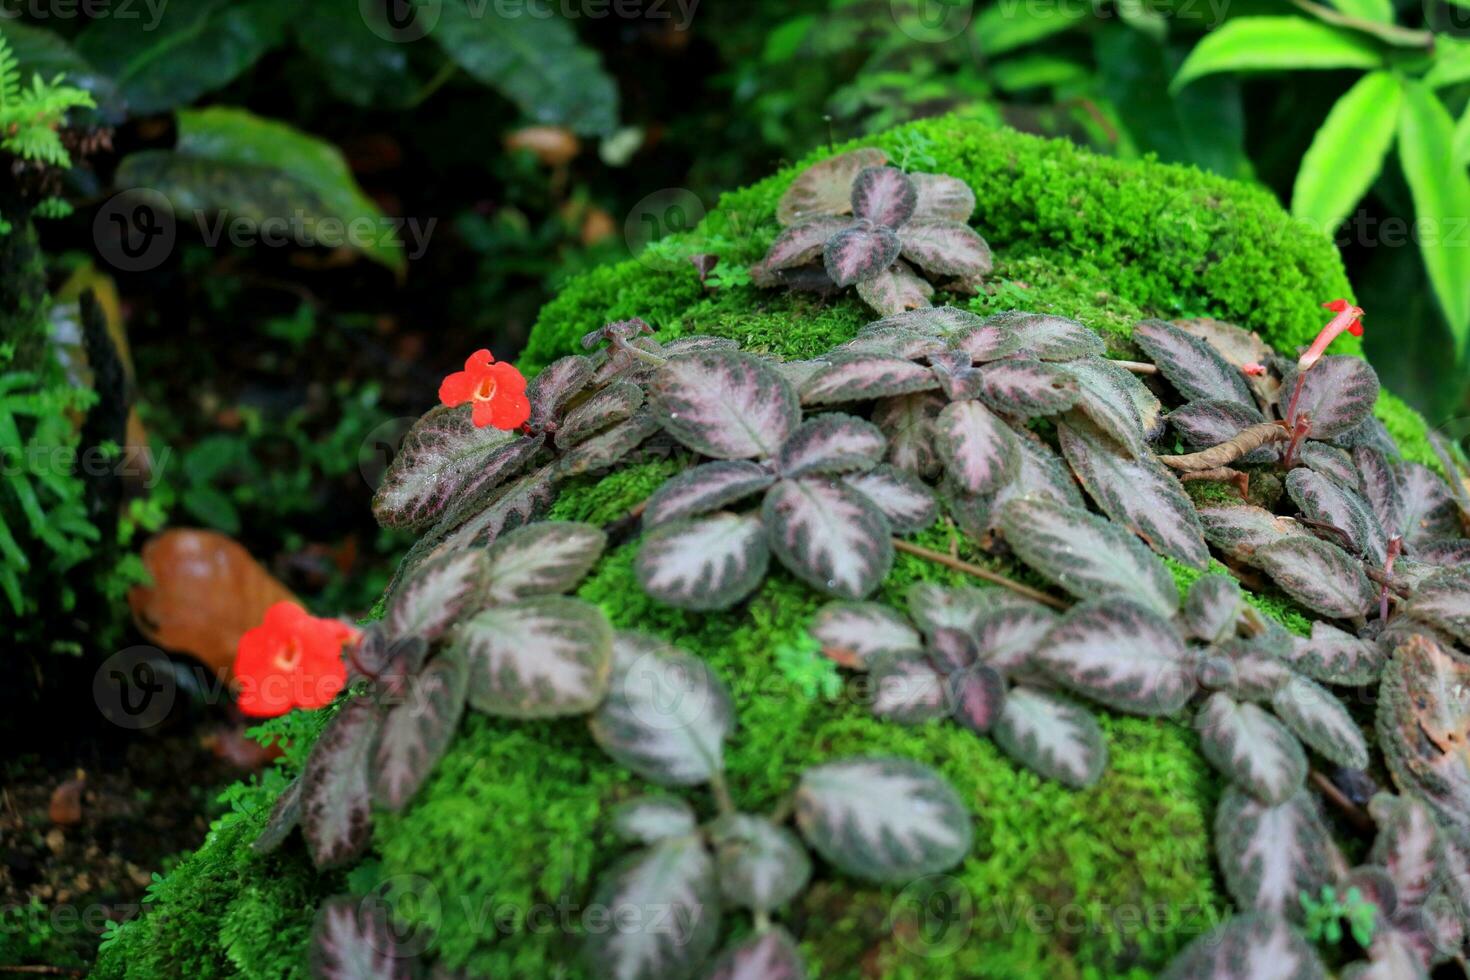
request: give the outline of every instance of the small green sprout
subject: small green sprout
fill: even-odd
[[[1371,945],[1375,925],[1376,906],[1362,896],[1358,888],[1350,886],[1340,900],[1333,886],[1322,886],[1319,898],[1315,898],[1305,891],[1300,892],[1299,900],[1305,913],[1304,930],[1309,939],[1333,945],[1340,943],[1343,936],[1342,921],[1346,920],[1353,939],[1364,950]]]

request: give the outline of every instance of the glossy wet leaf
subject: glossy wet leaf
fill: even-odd
[[[945,402],[929,391],[878,400],[874,408],[871,420],[885,433],[888,445],[887,458],[895,467],[920,477],[930,477],[938,472],[941,464],[934,446],[933,424]]]
[[[948,678],[934,667],[927,658],[915,653],[881,654],[874,658],[871,667],[871,708],[875,716],[902,725],[916,725],[950,715],[952,700]]]
[[[655,375],[651,392],[656,414],[663,427],[684,445],[704,455],[722,460],[773,456],[801,419],[795,393],[770,364],[748,354],[729,351],[709,351],[682,355],[669,360]]]
[[[937,517],[938,505],[933,493],[925,483],[910,475],[885,463],[867,471],[843,476],[842,482],[868,499],[885,516],[893,533],[908,534],[929,527]]]
[[[1159,320],[1143,320],[1134,327],[1132,338],[1186,401],[1205,400],[1221,401],[1255,409],[1255,403],[1239,370],[1230,364],[1207,342],[1169,323]]]
[[[517,718],[543,718],[585,713],[598,704],[607,689],[612,649],[612,630],[599,608],[576,598],[544,596],[519,601],[513,605],[484,609],[460,625],[455,642],[469,666],[468,701],[472,708],[490,715]]]
[[[1406,608],[1408,615],[1453,634],[1463,644],[1470,645],[1470,566],[1447,568],[1433,574],[1416,589]]]
[[[902,617],[881,603],[836,601],[827,603],[816,615],[808,632],[821,643],[824,654],[841,665],[861,670],[870,668],[878,656],[895,653],[917,653],[923,647],[918,632]]]
[[[1174,959],[1160,976],[1160,980],[1323,980],[1327,975],[1313,947],[1282,918],[1272,915],[1250,913],[1233,916],[1227,923],[1191,941]]]
[[[381,718],[379,707],[369,698],[357,698],[346,703],[326,724],[307,758],[301,779],[301,826],[314,866],[323,870],[345,865],[366,851],[371,839],[371,792],[369,761]]]
[[[1252,563],[1267,573],[1283,591],[1307,608],[1324,616],[1346,619],[1364,615],[1377,597],[1377,592],[1357,562],[1340,548],[1312,537],[1289,537],[1256,549],[1252,556]]]
[[[339,896],[324,901],[315,914],[308,953],[311,975],[326,980],[408,980],[415,975],[415,964],[411,957],[398,955],[399,938],[389,920],[384,903],[351,896]]]
[[[1377,375],[1367,363],[1359,358],[1341,355],[1328,355],[1323,357],[1306,373],[1298,403],[1298,417],[1305,415],[1311,419],[1311,437],[1318,439],[1331,439],[1349,432],[1370,417],[1378,398],[1380,387]],[[1282,393],[1283,404],[1288,400],[1296,382],[1297,372],[1292,369],[1283,380]]]
[[[1171,618],[1178,608],[1178,592],[1172,576],[1159,558],[1127,531],[1084,510],[1035,496],[1011,500],[1001,507],[997,517],[1008,544],[1025,563],[1052,582],[1081,599],[1127,597],[1162,616]]]
[[[1278,516],[1261,507],[1243,503],[1205,506],[1197,509],[1205,535],[1209,543],[1232,558],[1249,562],[1257,550],[1287,538],[1309,537],[1310,533],[1296,521]]]
[[[590,396],[566,413],[554,436],[555,446],[566,449],[584,442],[595,434],[632,417],[643,404],[644,396],[642,388],[631,382],[619,380]]]
[[[409,680],[405,699],[389,708],[384,715],[370,762],[374,802],[392,811],[401,810],[413,797],[431,773],[456,733],[465,702],[469,668],[458,649],[451,649],[437,656]]]
[[[1188,592],[1182,612],[1182,621],[1193,637],[1207,643],[1214,643],[1233,636],[1244,602],[1243,595],[1238,582],[1230,575],[1210,574],[1196,580]]]
[[[993,492],[1014,476],[1019,463],[1016,434],[986,407],[976,401],[955,402],[943,408],[934,424],[938,451],[951,478],[965,491],[973,494]]]
[[[1063,369],[1045,362],[1016,359],[1006,359],[985,365],[979,372],[980,382],[977,396],[990,407],[1003,415],[1024,418],[1057,414],[1072,406],[1079,396],[1076,381]]]
[[[1379,646],[1357,637],[1323,621],[1313,621],[1310,637],[1294,637],[1289,661],[1293,669],[1320,682],[1348,686],[1357,686],[1375,681],[1381,675],[1386,658]]]
[[[709,462],[683,471],[668,479],[649,497],[642,516],[644,526],[650,528],[675,519],[699,516],[721,508],[765,489],[774,482],[775,476],[763,467],[743,460]]]
[[[559,477],[565,479],[603,471],[619,463],[659,429],[659,425],[650,412],[643,411],[581,442],[567,450],[559,461],[557,472]]]
[[[690,835],[696,833],[698,823],[695,813],[685,801],[677,797],[641,796],[623,802],[614,807],[610,818],[614,832],[623,840],[631,843],[650,844],[662,839]]]
[[[866,168],[880,166],[887,161],[886,155],[880,150],[872,148],[860,148],[816,163],[798,175],[783,195],[777,207],[777,217],[782,225],[789,225],[819,215],[841,215],[850,214],[852,185],[859,172]]]
[[[853,416],[834,413],[817,416],[807,420],[797,427],[785,441],[775,459],[776,468],[784,477],[795,477],[810,474],[835,474],[870,469],[882,460],[886,447],[884,437],[875,425]]]
[[[772,552],[789,571],[815,588],[830,595],[855,599],[865,597],[884,579],[893,562],[890,526],[879,510],[863,495],[837,482],[812,478],[780,480],[767,494],[762,511]]]
[[[1299,467],[1287,474],[1286,485],[1288,494],[1307,519],[1332,526],[1343,532],[1344,542],[1355,556],[1368,558],[1376,567],[1382,567],[1386,557],[1384,533],[1370,507],[1357,493],[1311,469]]]
[[[715,854],[721,893],[728,904],[758,912],[769,912],[788,903],[805,889],[811,875],[811,863],[804,846],[793,832],[762,817],[740,813],[722,816],[711,823],[709,831]]]
[[[489,550],[485,595],[493,602],[501,604],[534,595],[548,595],[570,591],[586,576],[601,555],[606,544],[606,534],[593,524],[565,521],[543,521],[520,528],[501,536]]]
[[[993,269],[993,258],[987,242],[968,224],[958,221],[933,220],[906,224],[899,232],[902,256],[916,265],[930,276],[971,278],[988,275]]]
[[[852,212],[855,217],[891,228],[897,228],[910,219],[917,204],[917,188],[905,173],[895,167],[877,166],[860,170],[852,182]]]
[[[723,769],[723,746],[736,724],[728,690],[704,662],[664,642],[642,634],[619,631],[614,646],[614,669],[606,699],[598,708],[590,722],[593,738],[615,761],[651,781],[668,787],[703,783]]]
[[[1078,789],[1094,785],[1106,767],[1107,751],[1101,730],[1093,715],[1077,702],[1055,693],[1019,686],[1008,692],[999,720],[990,734],[998,746],[1015,761],[1041,775]]]
[[[968,853],[972,837],[970,815],[950,785],[930,768],[909,759],[867,757],[846,759],[808,768],[802,775],[796,794],[796,820],[806,841],[837,869],[856,878],[877,882],[896,882],[944,871],[958,864]]]
[[[769,560],[766,530],[759,517],[721,512],[696,518],[672,520],[653,529],[645,535],[635,563],[635,572],[642,590],[660,601],[683,609],[708,610],[728,608],[751,593],[759,585],[766,572]]]
[[[781,927],[772,927],[767,930],[750,936],[719,955],[704,975],[704,980],[805,980],[807,975],[796,944]]]
[[[1296,920],[1301,914],[1299,894],[1319,895],[1322,886],[1333,882],[1335,846],[1313,798],[1307,790],[1297,790],[1278,805],[1264,804],[1236,785],[1226,789],[1215,814],[1214,832],[1216,853],[1228,889],[1238,906]]]
[[[591,906],[606,910],[639,927],[587,930],[585,958],[598,974],[626,980],[659,980],[666,977],[690,977],[713,950],[719,937],[721,909],[715,864],[697,835],[664,839],[623,859],[601,876]]]
[[[1024,351],[1030,356],[1046,361],[1068,361],[1091,356],[1101,357],[1105,352],[1105,344],[1097,334],[1077,321],[1054,315],[1008,311],[993,315],[985,321],[987,325],[999,327],[1015,346],[1008,353]]]
[[[1071,609],[1047,634],[1034,658],[1047,668],[1048,675],[1072,691],[1120,710],[1143,715],[1169,715],[1181,708],[1195,691],[1191,657],[1174,625],[1139,603],[1115,597],[1107,600],[1090,600]]]
[[[1116,522],[1133,531],[1157,552],[1200,570],[1208,565],[1209,553],[1196,509],[1176,477],[1150,453],[1134,458],[1084,417],[1070,416],[1057,427],[1062,452],[1092,499]]]
[[[1367,767],[1369,760],[1368,749],[1361,732],[1341,702],[1317,683],[1302,677],[1293,677],[1275,693],[1271,702],[1274,713],[1301,741],[1324,757],[1345,768],[1359,770]]]
[[[572,355],[554,361],[548,365],[527,384],[526,394],[531,406],[529,424],[533,431],[542,431],[549,422],[558,418],[567,402],[582,391],[591,379],[593,370],[592,363],[586,356]]]
[[[935,220],[957,221],[966,222],[975,209],[975,194],[964,181],[947,175],[927,173],[910,173],[909,177],[917,189],[917,206],[910,220],[916,222]]]
[[[854,224],[832,236],[824,246],[823,255],[824,268],[828,277],[840,288],[873,278],[891,266],[898,259],[902,245],[897,234],[884,226]]]
[[[817,405],[885,398],[938,388],[939,384],[929,369],[900,358],[882,355],[860,354],[833,358],[829,364],[808,377],[801,387],[802,403],[810,405]]]

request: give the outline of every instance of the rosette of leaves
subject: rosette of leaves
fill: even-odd
[[[867,595],[883,580],[893,561],[892,533],[922,529],[934,520],[937,506],[925,484],[882,462],[886,446],[880,430],[860,418],[834,413],[804,419],[794,387],[770,364],[745,352],[708,350],[674,356],[656,370],[650,382],[653,415],[675,441],[709,460],[670,479],[649,498],[641,515],[646,530],[635,567],[641,587],[651,596],[682,609],[726,609],[751,593],[765,576],[771,554],[802,581],[827,594],[855,598]],[[763,497],[759,512],[735,512],[726,508],[758,493]]]
[[[725,914],[739,908],[751,912],[755,931],[717,956],[702,976],[800,978],[806,973],[792,938],[771,919],[807,888],[813,869],[807,846],[838,870],[872,882],[896,883],[949,869],[963,859],[971,842],[970,817],[952,788],[932,770],[913,761],[885,758],[848,758],[811,767],[800,774],[788,811],[794,811],[796,831],[785,825],[787,818],[737,811],[724,780],[724,747],[735,726],[729,693],[703,662],[674,647],[638,633],[620,633],[615,637],[611,692],[591,718],[593,736],[612,758],[647,780],[666,787],[712,786],[718,813],[702,822],[690,804],[677,796],[641,796],[622,803],[612,813],[613,829],[622,840],[641,846],[603,873],[592,902],[622,917],[638,915],[638,927],[588,931],[586,952],[598,975],[653,978],[695,975],[715,951]]]
[[[936,282],[956,291],[974,293],[992,266],[990,248],[967,223],[975,205],[974,193],[961,181],[947,175],[905,172],[887,165],[883,152],[867,147],[821,161],[799,174],[780,201],[777,216],[784,228],[761,261],[749,270],[756,285],[823,292],[854,286],[862,300],[882,315],[929,306]]]
[[[1006,755],[1043,776],[1078,789],[1095,784],[1106,765],[1107,755],[1100,727],[1090,712],[1075,700],[1059,692],[1034,657],[1058,616],[1038,602],[993,589],[945,588],[921,582],[909,588],[908,609],[913,623],[881,604],[868,602],[833,602],[822,608],[810,628],[827,656],[854,670],[871,672],[874,714],[902,724],[919,724],[948,717],[978,734],[989,734]]]

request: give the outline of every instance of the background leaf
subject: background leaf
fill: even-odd
[[[1437,233],[1430,236],[1426,228],[1419,236],[1420,249],[1435,293],[1455,341],[1457,353],[1462,357],[1470,343],[1470,252],[1451,236],[1450,229],[1459,228],[1470,213],[1470,175],[1452,160],[1454,123],[1438,97],[1421,83],[1405,82],[1398,127],[1399,159],[1413,199],[1416,220],[1422,223],[1434,222]]]
[[[1195,46],[1169,86],[1172,94],[1194,79],[1218,72],[1272,71],[1294,69],[1377,68],[1383,59],[1376,46],[1362,35],[1298,17],[1247,16],[1234,18],[1209,33]]]
[[[569,591],[579,583],[600,557],[606,544],[606,534],[598,527],[585,523],[565,521],[546,521],[519,528],[499,538],[488,552],[488,569],[485,593],[493,602],[503,603],[533,595],[547,595]]]
[[[1396,135],[1402,86],[1397,77],[1388,71],[1373,71],[1364,75],[1334,104],[1318,130],[1299,167],[1291,197],[1291,213],[1330,236],[1373,185]]]
[[[456,642],[470,666],[468,702],[475,709],[491,715],[518,718],[542,718],[584,713],[596,705],[607,689],[612,650],[612,630],[599,608],[576,598],[549,596],[525,600],[514,605],[485,609],[460,625]]]
[[[662,840],[625,858],[602,876],[593,899],[595,907],[612,910],[643,924],[639,927],[587,930],[586,959],[604,975],[632,980],[692,976],[718,942],[721,912],[715,865],[698,837],[690,835]],[[650,926],[654,921],[664,921],[662,929]]]

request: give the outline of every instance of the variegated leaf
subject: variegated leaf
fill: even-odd
[[[653,796],[641,796],[620,803],[610,812],[613,832],[621,839],[630,843],[651,844],[662,839],[687,836],[697,832],[698,822],[695,813],[685,801],[677,797]]]
[[[545,521],[522,527],[499,538],[489,551],[485,594],[493,602],[503,604],[528,596],[554,594],[569,591],[577,585],[596,563],[606,544],[606,535],[600,528],[586,523],[559,521]]]
[[[785,441],[775,458],[776,469],[785,477],[794,477],[810,474],[835,474],[870,469],[882,460],[886,447],[883,435],[872,423],[849,415],[833,413],[810,418],[797,427]]]
[[[1385,795],[1374,798],[1370,807],[1379,829],[1368,859],[1385,869],[1392,883],[1396,899],[1404,906],[1420,906],[1441,883],[1443,851],[1441,836],[1432,812],[1424,802],[1412,795],[1393,797]]]
[[[1216,853],[1230,894],[1241,908],[1257,910],[1275,917],[1300,920],[1301,914],[1300,894],[1319,895],[1322,886],[1333,882],[1335,847],[1311,794],[1302,788],[1277,805],[1263,804],[1236,785],[1227,788],[1214,815]]]
[[[907,222],[913,214],[917,204],[917,188],[905,173],[895,167],[873,166],[859,171],[852,184],[852,213],[857,218],[895,229]]]
[[[807,974],[795,943],[781,927],[771,927],[765,931],[754,934],[720,954],[703,976],[702,980],[806,980]]]
[[[1276,916],[1256,913],[1235,916],[1224,925],[1191,941],[1160,976],[1160,980],[1323,980],[1327,974],[1313,947],[1284,920]]]
[[[389,634],[393,637],[417,636],[432,642],[445,632],[472,603],[483,599],[488,563],[484,549],[470,549],[436,558],[419,565],[394,593],[385,618]]]
[[[1080,509],[1033,496],[1010,500],[998,510],[999,523],[1009,545],[1025,563],[1052,582],[1081,599],[1127,597],[1166,617],[1172,617],[1179,607],[1177,586],[1164,564],[1135,537],[1109,521]]]
[[[593,364],[586,356],[572,355],[554,361],[548,365],[528,383],[526,393],[531,409],[529,424],[533,431],[543,431],[548,423],[556,419],[567,402],[581,391],[592,378]]]
[[[1174,626],[1147,607],[1115,596],[1109,599],[1087,601],[1071,609],[1049,632],[1034,657],[1056,681],[1075,692],[1120,710],[1143,715],[1169,715],[1180,709],[1196,690],[1190,655]]]
[[[369,762],[381,719],[379,707],[371,698],[357,698],[347,702],[327,723],[308,755],[301,779],[301,826],[313,864],[321,870],[343,866],[367,850],[371,837],[371,794]]]
[[[1321,620],[1313,622],[1310,638],[1294,637],[1289,662],[1294,670],[1323,683],[1351,686],[1358,686],[1376,681],[1382,672],[1386,657],[1378,646],[1354,636]]]
[[[952,348],[969,356],[974,364],[990,363],[1016,355],[1022,351],[1023,337],[1009,326],[1006,321],[991,318],[959,331],[949,340]],[[1033,356],[1028,352],[1025,357]]]
[[[874,407],[872,420],[885,434],[888,444],[888,460],[898,468],[920,477],[931,477],[938,472],[941,464],[934,447],[933,424],[945,402],[929,391],[879,400]]]
[[[1312,537],[1289,537],[1256,549],[1250,561],[1267,573],[1283,591],[1307,608],[1324,616],[1346,619],[1364,615],[1377,597],[1377,593],[1358,563],[1340,548]]]
[[[883,151],[873,148],[860,148],[813,164],[796,177],[783,195],[777,207],[777,219],[784,226],[820,215],[842,215],[851,213],[851,195],[852,185],[859,172],[866,168],[880,166],[888,161]]]
[[[975,194],[964,181],[947,175],[927,173],[909,173],[909,177],[917,189],[917,206],[910,220],[915,222],[937,220],[964,222],[968,220],[975,207]]]
[[[970,355],[959,349],[947,348],[928,357],[929,363],[944,395],[950,402],[978,398],[983,378],[979,369],[972,365]]]
[[[469,666],[468,701],[472,708],[491,715],[518,718],[539,718],[580,714],[592,709],[607,691],[613,631],[599,608],[576,598],[546,596],[523,600],[513,605],[485,609],[460,625],[456,641]]]
[[[1267,702],[1294,677],[1290,668],[1274,654],[1267,641],[1258,638],[1251,640],[1235,637],[1230,637],[1214,645],[1200,661],[1197,672],[1198,682],[1206,689],[1223,691],[1235,699]]]
[[[866,497],[887,519],[892,530],[899,534],[908,534],[929,527],[937,518],[938,504],[929,486],[912,476],[885,463],[865,472],[849,475],[842,478],[844,484]]]
[[[1233,402],[1215,401],[1192,401],[1167,414],[1164,418],[1180,435],[1190,447],[1198,449],[1210,448],[1228,441],[1248,428],[1266,420],[1256,408]],[[1275,459],[1279,454],[1276,446],[1268,445],[1254,450],[1241,458],[1243,463],[1259,463]]]
[[[1432,575],[1421,584],[1410,600],[1406,610],[1410,616],[1451,633],[1462,643],[1470,647],[1470,566],[1447,568]]]
[[[934,286],[916,274],[908,264],[900,259],[870,278],[860,280],[854,285],[859,296],[871,309],[882,315],[886,315],[928,307],[934,294]]]
[[[874,277],[890,267],[899,257],[901,245],[898,235],[887,227],[855,222],[828,240],[823,251],[824,268],[828,277],[840,288]]]
[[[955,402],[943,408],[935,424],[938,451],[950,475],[963,490],[973,494],[993,492],[1014,476],[1019,465],[1019,452],[1015,433],[978,401]]]
[[[632,417],[644,402],[643,388],[631,382],[619,381],[604,388],[582,401],[568,412],[558,427],[553,438],[556,446],[564,450],[583,442],[599,432]]]
[[[723,769],[723,744],[736,724],[728,690],[704,662],[654,638],[638,633],[618,632],[614,646],[614,669],[607,696],[590,721],[593,738],[615,761],[651,781],[666,786],[692,785],[707,781]]]
[[[955,221],[926,221],[907,224],[898,232],[902,245],[902,255],[931,276],[972,278],[988,275],[993,267],[993,258],[987,242],[966,223]]]
[[[825,655],[841,665],[860,670],[869,669],[878,656],[893,653],[918,653],[923,646],[919,635],[907,621],[879,602],[829,602],[818,612],[809,631],[821,644]]]
[[[1200,578],[1191,586],[1182,611],[1183,623],[1194,638],[1207,643],[1215,643],[1234,635],[1244,600],[1239,584],[1232,576],[1219,574],[1210,574]]]
[[[662,524],[646,533],[635,563],[635,572],[643,591],[662,602],[682,609],[707,610],[728,608],[749,595],[765,577],[769,559],[766,531],[758,517],[723,512],[696,518],[680,519]]]
[[[929,356],[947,349],[942,339],[903,327],[875,327],[871,325],[860,330],[857,336],[835,348],[831,354],[877,354],[911,360]]]
[[[681,472],[663,483],[648,499],[642,518],[644,526],[650,528],[675,519],[699,516],[721,508],[765,489],[774,482],[775,476],[762,466],[743,460],[709,462]]]
[[[1196,509],[1177,479],[1151,453],[1134,458],[1107,437],[1085,417],[1071,415],[1057,426],[1061,449],[1092,499],[1115,521],[1139,535],[1155,551],[1201,570],[1209,564],[1209,553]]]
[[[488,546],[498,539],[500,535],[531,522],[548,508],[555,495],[554,463],[528,475],[496,492],[489,501],[460,523],[424,556],[434,557],[471,548]],[[415,555],[412,549],[404,563]],[[432,539],[427,535],[420,544]]]
[[[996,501],[1001,495],[997,493],[987,494],[970,494],[957,484],[955,480],[946,475],[938,489],[938,493],[950,518],[965,537],[988,549],[993,528]],[[1016,482],[1012,480],[1006,487],[1012,486]]]
[[[252,854],[265,855],[276,850],[300,823],[302,809],[301,802],[302,779],[298,776],[283,789],[273,804],[265,824],[260,833],[250,844]]]
[[[1022,435],[1017,440],[1019,464],[1017,474],[998,494],[994,502],[997,507],[1013,497],[1032,495],[1047,497],[1059,503],[1081,508],[1086,506],[1076,478],[1064,461],[1051,447],[1039,439]]]
[[[936,389],[939,383],[928,368],[900,358],[877,355],[859,355],[832,358],[830,363],[810,376],[800,389],[803,404],[816,405],[884,398]]]
[[[1359,487],[1383,530],[1390,536],[1403,534],[1403,510],[1402,479],[1399,467],[1380,450],[1371,446],[1355,446],[1352,451],[1352,459],[1359,478]]]
[[[1101,357],[1106,349],[1102,340],[1096,333],[1077,321],[1054,315],[1008,311],[987,318],[986,323],[998,326],[1008,334],[1014,336],[1016,345],[1011,352],[1023,350],[1031,356],[1047,361],[1068,361],[1091,356]]]
[[[840,597],[856,599],[865,597],[883,580],[893,562],[890,526],[880,511],[861,494],[839,483],[811,478],[781,480],[767,492],[762,512],[772,552],[790,572],[820,591]]]
[[[1465,521],[1470,523],[1470,460],[1461,448],[1452,444],[1443,432],[1432,431],[1427,436],[1445,475],[1451,492],[1455,499]]]
[[[1438,474],[1421,464],[1409,462],[1403,465],[1401,472],[1402,507],[1400,532],[1411,549],[1437,540],[1461,537],[1463,530],[1458,514],[1458,507],[1446,484]]]
[[[1281,540],[1310,537],[1310,533],[1296,521],[1278,516],[1261,507],[1244,504],[1202,506],[1198,511],[1205,536],[1209,543],[1234,559],[1249,562],[1258,550]]]
[[[1415,632],[1400,639],[1383,673],[1376,720],[1377,740],[1397,786],[1422,798],[1450,828],[1462,837],[1470,828],[1470,763],[1465,747],[1470,740],[1470,666],[1430,635]]]
[[[457,730],[466,698],[468,666],[458,649],[450,649],[436,657],[410,679],[406,699],[388,709],[383,718],[370,764],[374,802],[392,811],[402,810],[433,770]]]
[[[766,273],[797,267],[819,259],[827,240],[851,223],[846,219],[829,216],[819,216],[788,227],[774,241],[760,263],[760,268]]]
[[[989,732],[1000,716],[1006,697],[1006,685],[1000,674],[991,665],[975,664],[966,668],[952,672],[947,679],[947,686],[952,704],[951,713],[956,721],[972,731],[982,734]]]
[[[564,479],[608,469],[619,462],[658,430],[661,425],[650,412],[643,411],[573,446],[562,455],[558,467],[558,475]]]
[[[710,840],[714,847],[721,894],[727,903],[759,913],[772,911],[786,904],[804,890],[810,878],[811,863],[805,848],[794,833],[764,818],[742,813],[731,813],[716,819],[709,827]]]
[[[929,631],[926,653],[931,663],[939,670],[947,674],[969,667],[977,663],[977,649],[973,638],[968,631],[945,627],[940,627]]]
[[[400,953],[398,936],[389,924],[387,910],[382,902],[350,896],[339,896],[324,901],[315,916],[308,955],[311,976],[328,980],[408,980],[415,975],[414,958]]]
[[[1095,425],[1132,455],[1141,457],[1149,454],[1145,427],[1129,387],[1137,381],[1125,371],[1120,376],[1110,363],[1100,358],[1087,358],[1066,363],[1064,367],[1078,385],[1078,394],[1075,409],[1088,417]]]
[[[1078,388],[1074,379],[1064,370],[1050,363],[1017,359],[1008,359],[991,363],[980,369],[979,398],[1002,415],[1024,418],[1057,414],[1072,406],[1078,398]]]
[[[1318,439],[1330,439],[1345,434],[1369,418],[1378,398],[1380,387],[1376,372],[1364,361],[1355,357],[1340,355],[1323,356],[1305,375],[1298,398],[1297,415],[1311,418],[1311,437]],[[1283,405],[1294,389],[1297,381],[1297,370],[1291,369],[1283,380],[1282,391]]]
[[[979,659],[1003,673],[1022,672],[1042,646],[1044,638],[1057,621],[1057,615],[1048,608],[1029,599],[1014,603],[1007,603],[981,612],[970,629]]]
[[[1386,540],[1382,529],[1367,503],[1354,491],[1307,467],[1298,467],[1288,474],[1286,484],[1287,492],[1307,519],[1339,529],[1352,554],[1370,559],[1375,566],[1382,566],[1386,558]]]
[[[1290,730],[1255,704],[1238,702],[1224,693],[1216,692],[1205,701],[1195,718],[1195,726],[1200,736],[1202,753],[1221,773],[1265,803],[1274,804],[1284,802],[1301,788],[1306,776],[1307,762],[1301,746]]]
[[[795,391],[770,365],[751,355],[733,351],[710,351],[673,357],[655,374],[652,391],[655,409],[664,428],[684,445],[708,457],[730,459],[773,456],[801,419]]]
[[[871,708],[875,716],[901,725],[915,725],[948,716],[952,702],[947,677],[934,668],[928,659],[917,653],[881,654],[873,659],[871,669]]]
[[[803,773],[796,794],[796,819],[805,839],[829,862],[853,877],[878,882],[897,882],[949,869],[965,858],[971,844],[971,817],[950,785],[930,768],[908,759],[864,757],[840,760],[809,768]]]
[[[1339,700],[1315,682],[1302,677],[1292,677],[1272,697],[1272,707],[1275,713],[1300,740],[1326,758],[1345,768],[1359,770],[1367,767],[1369,760],[1367,747],[1361,732]]]
[[[622,980],[661,980],[668,977],[691,977],[715,948],[720,927],[721,913],[717,876],[713,861],[697,835],[667,838],[632,854],[610,868],[600,880],[590,907],[607,910],[612,919],[606,928],[587,930],[585,956],[597,975]]]
[[[887,316],[864,327],[862,333],[892,329],[905,329],[928,336],[948,339],[957,337],[985,322],[981,317],[967,310],[949,306],[915,311]]]
[[[1334,481],[1341,486],[1350,489],[1356,494],[1360,486],[1359,476],[1352,458],[1347,451],[1325,443],[1313,440],[1305,440],[1297,450],[1296,458],[1299,463]]]
[[[966,586],[949,587],[926,581],[918,581],[909,586],[906,593],[906,602],[909,615],[931,641],[942,630],[954,630],[965,633],[973,632],[987,613],[1009,606],[1011,599],[1020,600],[1020,596],[1015,596],[1000,589],[983,589]]]
[[[1086,788],[1097,781],[1106,767],[1107,751],[1099,725],[1090,712],[1076,702],[1054,693],[1019,686],[1009,690],[998,723],[990,734],[998,746],[1012,759],[1043,776],[1073,788]]]
[[[1419,546],[1415,550],[1415,559],[1426,564],[1446,567],[1470,565],[1470,539],[1461,539],[1443,540]]]
[[[1240,371],[1231,365],[1207,342],[1169,323],[1159,320],[1143,320],[1134,327],[1132,338],[1158,367],[1160,372],[1187,401],[1212,400],[1237,404],[1254,410],[1256,406]]]
[[[469,407],[447,408],[442,406],[429,411],[409,430],[374,496],[373,511],[379,523],[386,527],[420,529],[444,516],[451,507],[495,487],[525,465],[545,441],[540,437],[529,439],[491,427],[477,428],[471,419]]]

